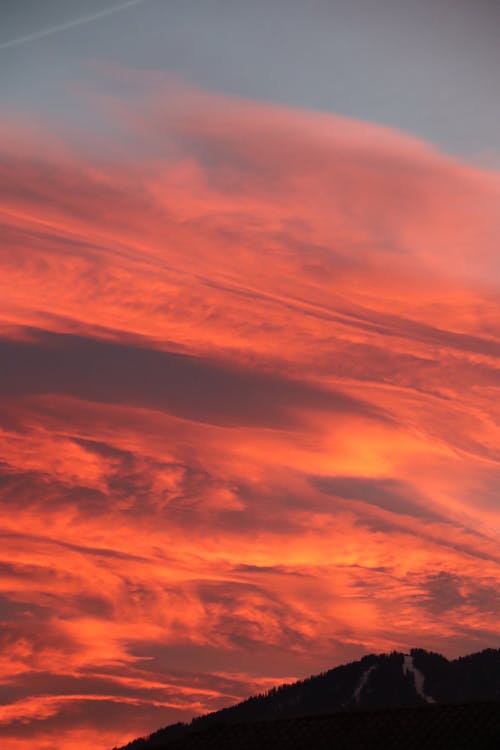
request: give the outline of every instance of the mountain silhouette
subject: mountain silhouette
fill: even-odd
[[[346,731],[351,737],[351,742],[362,742],[363,731],[372,737],[371,748],[377,731],[381,732],[380,743],[389,747],[387,736],[383,736],[384,726],[391,727],[391,736],[409,747],[410,737],[418,737],[420,724],[423,732],[430,732],[433,724],[440,736],[448,731],[446,741],[459,748],[469,732],[469,747],[490,747],[480,732],[496,733],[493,747],[500,748],[500,649],[489,649],[450,661],[438,653],[413,648],[409,653],[374,654],[295,683],[282,685],[230,707],[195,718],[191,723],[177,723],[159,730],[146,738],[134,740],[120,750],[150,750],[154,748],[229,747],[246,747],[241,738],[255,735],[255,742],[247,747],[282,746],[302,746],[293,733],[306,733],[310,741],[315,731],[320,733],[314,747],[322,746],[320,740],[332,732],[339,748]],[[281,740],[274,736],[281,732]],[[352,732],[360,734],[356,739]]]

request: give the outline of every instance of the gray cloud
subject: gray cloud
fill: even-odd
[[[297,0],[274,0],[270,3],[235,0],[230,4],[215,0],[185,0],[181,2],[147,2],[93,24],[85,24],[34,42],[2,50],[5,63],[11,70],[2,78],[0,93],[4,101],[70,117],[89,118],[83,102],[67,100],[64,84],[81,76],[82,63],[90,59],[107,60],[132,68],[172,71],[201,86],[251,98],[340,113],[405,129],[459,153],[492,150],[491,161],[500,151],[497,123],[500,118],[498,98],[493,95],[497,86],[499,6],[489,0],[422,0],[417,3],[407,0],[321,0],[314,4],[314,12]],[[102,12],[99,0],[23,0],[3,0],[0,44],[39,33],[45,27],[72,23],[76,17]]]
[[[408,484],[399,480],[391,478],[367,478],[352,476],[333,476],[329,477],[315,476],[310,478],[311,483],[323,493],[336,496],[348,500],[360,501],[394,513],[417,518],[444,522],[445,518],[431,509],[427,499],[419,497],[415,490]]]
[[[439,571],[438,573],[428,576],[423,585],[423,594],[420,598],[421,603],[424,608],[435,614],[442,614],[461,607],[469,607],[480,613],[491,615],[496,615],[500,608],[500,589],[497,583],[485,581],[477,581],[467,577],[445,571]]]
[[[2,363],[0,390],[6,396],[48,393],[59,393],[93,401],[163,410],[178,416],[203,422],[226,425],[251,425],[276,428],[298,426],[300,421],[299,411],[311,409],[343,414],[348,413],[381,420],[388,418],[376,407],[338,391],[325,389],[274,375],[237,369],[218,361],[68,335],[44,334],[34,342],[0,341],[0,356]]]

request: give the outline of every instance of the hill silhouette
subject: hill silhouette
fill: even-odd
[[[353,743],[357,732],[360,747],[379,747],[363,741],[363,733],[384,735],[387,748],[390,736],[382,728],[391,728],[390,737],[399,736],[400,747],[409,747],[409,735],[419,737],[418,723],[424,723],[423,731],[432,732],[432,727],[448,726],[447,739],[459,748],[458,739],[476,734],[475,743],[466,747],[483,747],[478,740],[488,742],[488,732],[497,732],[495,750],[500,747],[500,649],[489,649],[450,661],[437,653],[414,648],[410,653],[373,654],[292,684],[282,685],[230,707],[195,718],[190,724],[178,723],[161,729],[146,738],[138,738],[121,750],[151,750],[159,748],[231,747],[248,747],[243,742],[242,736],[254,737],[252,748],[264,747],[268,741],[275,747],[285,747],[288,740],[277,738],[276,732],[296,739],[304,731],[311,741],[314,732],[319,733],[317,743],[308,747],[321,747],[321,737],[336,733],[336,747],[342,747],[341,738],[350,734]],[[455,728],[465,724],[453,740]],[[242,735],[236,739],[235,732]]]

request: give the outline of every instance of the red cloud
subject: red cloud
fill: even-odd
[[[6,750],[40,747],[105,747],[196,712],[213,709],[288,674],[304,675],[370,651],[420,645],[453,653],[495,644],[500,630],[491,604],[499,587],[498,512],[500,310],[495,238],[498,234],[499,177],[464,165],[401,133],[337,117],[228,99],[134,76],[141,115],[109,96],[106,103],[116,120],[116,136],[106,157],[101,144],[93,156],[52,140],[49,147],[18,134],[0,155],[1,249],[0,350],[2,354],[0,515],[3,541],[0,563],[0,607],[5,636],[0,645],[0,670],[8,701],[2,715]]]

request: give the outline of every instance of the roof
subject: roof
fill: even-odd
[[[190,732],[183,738],[153,746],[170,750],[423,750],[500,750],[500,703],[495,702],[448,705],[437,705],[370,711],[365,710],[342,712],[326,715],[262,721],[249,723],[217,724],[199,732]]]

